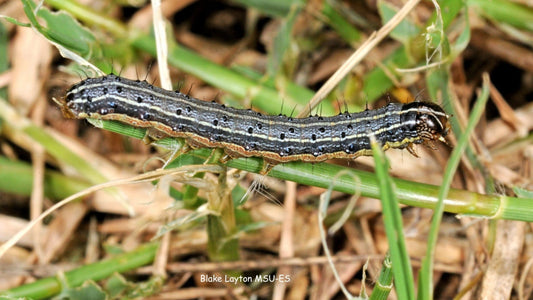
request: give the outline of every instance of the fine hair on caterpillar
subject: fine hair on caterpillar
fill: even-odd
[[[108,75],[96,78],[88,78],[72,86],[60,103],[63,112],[66,117],[82,119],[86,118],[118,121],[136,127],[147,128],[151,138],[172,137],[183,138],[191,148],[222,148],[229,157],[261,157],[271,165],[283,162],[296,161],[318,162],[334,158],[353,159],[359,156],[371,154],[370,145],[370,135],[374,136],[384,149],[393,148],[406,149],[415,154],[413,144],[422,144],[431,145],[433,141],[439,140],[444,142],[450,126],[448,121],[449,117],[439,105],[429,102],[414,102],[406,104],[391,103],[381,108],[354,113],[343,113],[330,117],[314,116],[303,118],[294,118],[281,115],[264,115],[250,109],[237,109],[213,102],[198,100],[180,92],[169,91],[152,85],[145,81],[127,79],[116,75]]]

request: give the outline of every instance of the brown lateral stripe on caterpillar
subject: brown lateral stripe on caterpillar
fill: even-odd
[[[449,130],[448,115],[436,104],[425,102],[415,102],[407,104],[392,103],[382,108],[355,113],[344,113],[329,117],[314,116],[305,118],[296,118],[266,115],[250,110],[230,108],[217,103],[198,100],[181,93],[165,90],[154,86],[144,81],[135,81],[112,75],[86,79],[71,87],[62,103],[62,110],[67,117],[115,120],[137,127],[154,129],[166,136],[185,138],[193,147],[223,148],[231,157],[262,157],[271,162],[283,162],[299,160],[315,162],[333,158],[356,158],[357,156],[371,154],[369,136],[373,134],[385,149],[392,148],[411,149],[412,144],[419,144],[436,140],[443,141]]]

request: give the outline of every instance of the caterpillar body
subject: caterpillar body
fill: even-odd
[[[393,148],[407,149],[414,154],[413,144],[430,143],[435,140],[443,141],[449,130],[449,117],[440,106],[429,102],[414,102],[406,104],[391,103],[381,108],[355,113],[343,113],[331,117],[314,116],[303,118],[267,115],[251,110],[231,108],[214,102],[201,101],[179,92],[169,91],[154,86],[144,81],[126,79],[115,75],[107,75],[102,77],[86,79],[72,86],[60,104],[65,117],[81,119],[88,118],[107,120],[115,120],[135,126],[154,130],[161,136],[184,138],[190,146],[197,147],[223,148],[230,157],[262,157],[271,164],[298,160],[312,162],[322,161],[333,158],[353,159],[361,155],[371,155],[370,136],[374,136],[384,149]]]

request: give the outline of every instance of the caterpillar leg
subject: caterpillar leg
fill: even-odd
[[[263,159],[263,164],[261,169],[259,173],[260,175],[264,175],[264,176],[268,175],[269,172],[275,167],[277,163],[276,162],[272,162],[265,159]]]
[[[411,143],[405,148],[407,149],[409,153],[418,158],[419,158],[419,156],[416,151],[415,149],[415,145],[412,143]]]
[[[232,159],[241,157],[243,156],[239,153],[226,148],[225,150],[224,148],[225,155],[224,155],[220,158],[219,158],[218,162],[225,164]],[[275,166],[275,165],[279,163],[279,162],[269,160],[265,158],[264,157],[261,170],[259,172],[260,175],[267,175]]]
[[[426,144],[424,145],[433,150],[437,150],[438,149],[434,142],[430,140],[427,141],[423,144]]]
[[[155,141],[159,140],[168,136],[164,133],[154,128],[148,128],[142,140],[147,145],[152,143]]]
[[[180,147],[175,149],[171,152],[171,153],[169,157],[166,161],[163,167],[163,169],[167,167],[167,165],[173,161],[178,157],[188,152],[193,149],[189,144],[185,143]]]
[[[234,158],[230,155],[226,153],[226,154],[222,156],[219,160],[219,161],[221,164],[225,164]]]

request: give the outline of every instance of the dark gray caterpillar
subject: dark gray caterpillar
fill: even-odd
[[[144,81],[135,81],[112,75],[83,80],[70,88],[62,102],[62,109],[66,117],[75,118],[90,118],[108,120],[117,120],[133,126],[156,129],[161,135],[184,138],[194,147],[223,148],[232,157],[262,157],[273,163],[299,160],[315,162],[333,158],[356,158],[357,156],[370,154],[370,136],[374,135],[384,149],[393,148],[407,149],[414,154],[412,145],[438,140],[443,141],[449,130],[448,116],[438,105],[427,102],[414,102],[407,104],[392,103],[382,108],[355,113],[344,113],[329,117],[292,118],[284,116],[263,115],[255,111],[231,108],[217,103],[198,100],[181,93],[165,90],[154,86]]]

